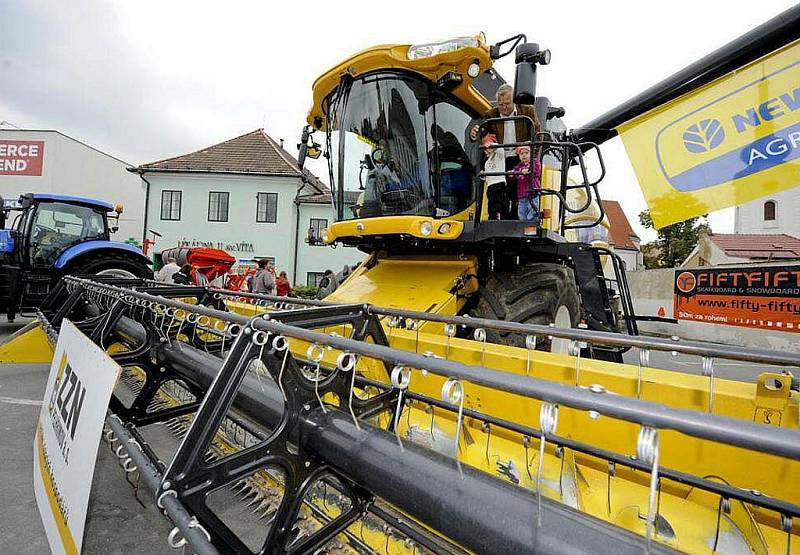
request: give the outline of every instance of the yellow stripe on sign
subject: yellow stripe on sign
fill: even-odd
[[[45,457],[41,426],[42,425],[38,425],[36,435],[36,455],[38,459],[40,472],[43,485],[48,498],[51,511],[58,530],[65,553],[69,555],[78,555],[79,551],[77,549],[70,530],[57,502],[55,491],[50,475],[48,471],[49,466]]]
[[[800,41],[796,41],[731,73],[622,125],[618,129],[649,207],[654,223],[658,228],[715,210],[741,204],[800,185]]]

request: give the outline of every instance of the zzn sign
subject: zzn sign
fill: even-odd
[[[34,440],[34,489],[41,518],[53,553],[80,553],[89,497],[99,441],[109,402],[120,368],[107,354],[88,339],[66,318],[62,324]]]
[[[52,392],[48,407],[50,419],[52,423],[57,443],[65,462],[69,462],[70,449],[75,437],[75,435],[86,394],[86,389],[78,375],[73,369],[65,353],[60,363],[55,385]]]
[[[800,42],[795,42],[707,85],[621,126],[619,131],[650,209],[654,223],[660,227],[714,210],[743,203],[800,185]]]

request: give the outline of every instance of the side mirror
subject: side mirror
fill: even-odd
[[[318,159],[321,154],[321,145],[313,141],[312,137],[314,130],[310,125],[305,125],[302,131],[300,143],[297,145],[299,150],[298,159],[298,165],[300,169],[303,169],[306,158]]]
[[[548,107],[546,117],[548,121],[554,118],[563,118],[565,115],[565,108],[561,107]]]
[[[307,148],[306,155],[308,158],[317,159],[319,158],[322,152],[321,146],[317,143],[313,143],[313,146],[310,146]]]
[[[549,50],[540,50],[538,43],[524,43],[517,46],[515,55],[516,67],[514,89],[514,102],[520,104],[534,105],[536,97],[536,79],[537,65],[548,65],[550,62],[551,55]]]

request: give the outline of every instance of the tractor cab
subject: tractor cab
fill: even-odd
[[[3,220],[10,221],[10,228],[1,230],[8,239],[2,252],[19,265],[35,268],[52,268],[61,254],[72,246],[83,242],[95,240],[109,240],[114,228],[109,229],[108,214],[116,208],[109,203],[88,198],[46,194],[28,194],[20,197],[17,201],[4,203]],[[122,208],[118,205],[114,217],[118,218]]]
[[[519,35],[490,46],[482,35],[429,44],[376,46],[352,56],[317,79],[313,85],[314,101],[301,140],[298,163],[321,154],[323,147],[313,140],[313,131],[323,132],[333,200],[334,224],[309,239],[355,246],[371,256],[330,298],[337,302],[412,306],[418,310],[571,326],[584,325],[597,330],[637,332],[621,261],[608,249],[607,234],[590,232],[608,225],[596,186],[606,174],[597,145],[573,141],[561,120],[565,110],[536,95],[536,69],[550,62],[550,53]],[[513,94],[493,67],[495,61],[513,52],[517,63]],[[532,164],[541,165],[540,181],[514,160],[526,145]],[[519,199],[523,209],[537,207],[524,213],[514,206]],[[617,360],[621,353],[608,351],[607,357]],[[499,98],[504,106],[491,110]]]
[[[45,193],[28,193],[12,201],[0,199],[0,309],[6,309],[9,320],[13,320],[18,309],[36,307],[49,291],[52,284],[65,273],[101,273],[118,275],[122,277],[151,277],[150,262],[138,249],[130,245],[111,241],[109,236],[116,231],[116,224],[123,209],[122,205],[89,198]]]

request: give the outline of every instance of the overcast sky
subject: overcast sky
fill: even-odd
[[[789,0],[761,0],[754,5],[727,1],[609,2],[447,2],[417,1],[369,3],[296,1],[292,2],[108,1],[94,0],[48,1],[0,0],[0,118],[22,128],[56,129],[136,165],[184,153],[263,127],[275,139],[285,139],[288,151],[293,152],[311,100],[311,85],[316,77],[348,55],[375,44],[425,42],[484,32],[491,43],[521,32],[552,51],[552,64],[539,72],[538,93],[567,108],[566,125],[575,128],[793,5]],[[602,149],[610,172],[600,188],[603,197],[620,200],[633,225],[645,241],[655,234],[643,232],[635,216],[646,206],[620,141],[615,138]],[[713,230],[732,231],[733,218],[731,209],[711,215]],[[510,55],[496,66],[506,79],[513,82],[513,59]],[[325,169],[317,160],[311,168],[327,182]]]

